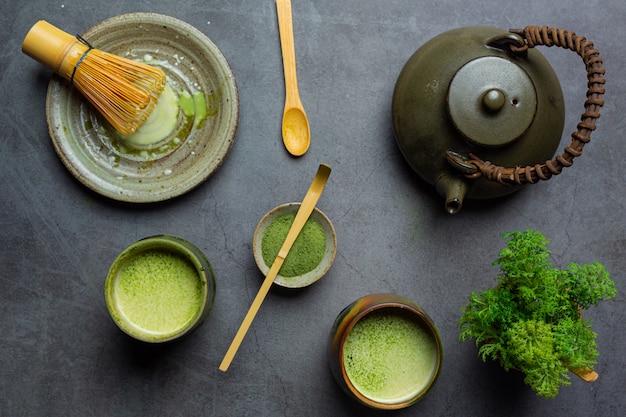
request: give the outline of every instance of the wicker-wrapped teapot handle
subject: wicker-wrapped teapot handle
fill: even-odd
[[[522,52],[537,45],[552,46],[558,46],[574,51],[581,57],[586,66],[588,82],[587,98],[585,102],[585,111],[582,115],[576,131],[572,133],[572,143],[564,149],[564,153],[560,154],[556,158],[534,166],[507,168],[495,165],[472,154],[466,162],[476,167],[476,172],[465,174],[470,178],[482,176],[487,179],[506,185],[521,185],[549,179],[554,175],[560,174],[563,168],[571,166],[574,158],[581,155],[584,145],[590,141],[590,136],[596,127],[596,121],[600,116],[600,109],[604,103],[603,99],[605,79],[604,75],[605,71],[602,65],[602,59],[592,43],[584,38],[566,30],[549,27],[528,26],[520,30],[511,29],[510,32],[520,35],[526,42],[524,46],[510,45],[512,52]]]

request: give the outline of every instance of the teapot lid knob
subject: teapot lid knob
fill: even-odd
[[[521,67],[506,59],[494,56],[487,56],[475,59],[467,63],[458,70],[450,83],[447,100],[450,117],[457,130],[471,142],[484,146],[503,146],[511,143],[524,134],[535,119],[537,104],[537,96],[533,81]]]
[[[495,113],[501,110],[505,104],[506,98],[505,94],[501,90],[494,88],[487,91],[483,94],[482,100],[482,104],[487,112],[491,113]]]

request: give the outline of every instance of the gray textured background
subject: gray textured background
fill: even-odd
[[[300,94],[310,119],[313,142],[306,156],[294,160],[285,152],[279,135],[285,90],[274,0],[130,1],[131,0],[4,1],[0,7],[0,99],[3,107],[0,116],[0,414],[4,416],[337,416],[390,415],[361,407],[341,393],[331,376],[326,361],[326,336],[337,313],[356,298],[374,292],[396,292],[420,303],[440,327],[445,349],[444,367],[435,388],[423,401],[394,415],[455,416],[618,416],[626,409],[624,349],[626,242],[624,153],[626,82],[623,21],[626,5],[623,1],[540,1],[294,0],[293,13]],[[221,48],[235,72],[241,99],[241,121],[234,147],[220,170],[195,191],[165,203],[142,206],[121,205],[86,190],[64,167],[53,150],[45,121],[45,95],[50,73],[19,51],[24,34],[41,17],[74,34],[112,16],[132,11],[150,11],[174,16],[199,28]],[[394,142],[390,114],[391,94],[399,71],[413,52],[430,38],[446,30],[468,25],[486,25],[507,29],[532,24],[558,26],[586,36],[599,48],[607,70],[606,104],[593,139],[582,157],[560,176],[490,204],[468,202],[457,216],[447,216],[440,198],[411,172]],[[540,399],[522,383],[521,376],[481,362],[472,343],[458,343],[456,323],[470,291],[489,287],[497,270],[490,265],[503,245],[500,233],[531,227],[549,237],[555,265],[602,261],[618,284],[619,297],[588,312],[598,334],[600,379],[591,385],[576,378],[553,400]],[[125,247],[139,238],[158,233],[172,233],[192,241],[204,251],[215,268],[218,290],[215,308],[204,326],[185,340],[165,346],[147,346],[130,341],[110,320],[103,301],[103,280],[111,260]],[[225,374],[216,369],[262,280],[251,255],[251,236],[258,220],[275,205],[301,199],[320,161],[332,165],[333,173],[318,206],[332,219],[338,234],[338,256],[328,275],[315,285],[294,295],[271,291],[229,371]],[[573,52],[541,48],[559,75],[566,100],[566,124],[562,149],[581,115],[586,85],[584,66]]]

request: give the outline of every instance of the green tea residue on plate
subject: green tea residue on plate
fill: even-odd
[[[317,267],[323,258],[326,247],[326,239],[325,234],[321,226],[314,219],[309,218],[299,235],[296,239],[283,264],[279,272],[283,277],[290,277],[299,276],[311,271]],[[295,218],[295,213],[282,215],[276,218],[266,229],[262,239],[262,244],[261,248],[263,260],[268,267],[272,265],[282,245]]]
[[[194,117],[194,128],[198,128],[201,123],[205,120],[207,116],[214,116],[217,112],[216,98],[212,94],[208,98],[208,104],[207,102],[207,98],[203,92],[197,91],[191,94],[185,90],[182,90],[179,95],[178,103],[185,116],[189,118]]]
[[[195,268],[190,261],[178,255],[163,251],[150,250],[137,254],[122,265],[119,270],[115,288],[117,303],[121,311],[132,323],[148,332],[161,333],[168,333],[184,327],[194,316],[200,308],[202,297],[202,286],[201,281]]]

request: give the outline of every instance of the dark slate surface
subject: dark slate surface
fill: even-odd
[[[0,98],[3,107],[0,116],[0,243],[0,416],[340,416],[389,415],[359,406],[338,389],[325,361],[327,336],[335,316],[355,298],[374,292],[395,292],[421,303],[440,328],[445,348],[444,368],[433,391],[421,402],[394,415],[463,416],[615,416],[624,413],[625,361],[624,246],[626,242],[624,153],[626,80],[622,20],[626,10],[624,1],[529,1],[521,3],[494,1],[328,0],[294,1],[293,7],[300,94],[310,119],[313,142],[306,156],[294,159],[285,152],[280,137],[284,87],[275,6],[273,0],[180,0],[175,2],[67,0],[53,1],[4,2],[0,8]],[[150,11],[174,16],[199,28],[222,49],[236,76],[240,91],[241,117],[236,143],[221,169],[195,191],[165,203],[137,206],[120,204],[88,191],[63,166],[52,147],[45,120],[45,92],[51,73],[20,52],[22,39],[35,20],[44,18],[74,34],[112,16],[133,11]],[[531,24],[558,26],[586,36],[600,49],[607,71],[606,104],[591,143],[574,165],[560,176],[495,202],[468,202],[457,216],[446,215],[441,198],[408,168],[394,141],[389,107],[395,80],[404,63],[419,46],[443,31],[463,26],[484,25],[507,29]],[[558,265],[599,261],[606,266],[622,291],[616,299],[588,312],[598,334],[600,379],[590,385],[576,378],[553,401],[537,397],[515,372],[507,373],[494,364],[481,362],[472,343],[458,343],[456,322],[470,292],[489,287],[497,270],[490,265],[502,246],[501,232],[535,228],[551,239],[552,259]],[[148,346],[132,341],[113,324],[104,305],[103,281],[110,262],[126,246],[144,236],[170,232],[192,241],[204,251],[215,268],[218,290],[215,309],[203,327],[187,338],[167,346]],[[250,252],[256,222],[275,205],[301,199],[320,161],[331,165],[334,173],[318,205],[332,220],[337,231],[339,248],[334,266],[323,280],[299,293],[270,292],[228,373],[218,371],[219,364],[262,280]],[[573,52],[542,48],[560,78],[566,101],[566,126],[561,150],[582,114],[586,82],[584,68]]]

